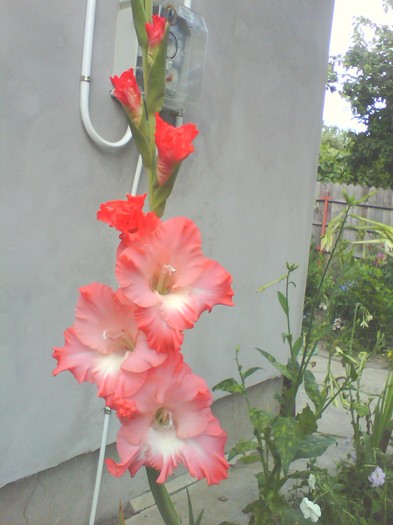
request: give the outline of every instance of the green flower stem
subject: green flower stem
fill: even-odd
[[[307,369],[309,363],[313,355],[313,352],[307,352],[311,337],[314,316],[317,304],[317,302],[319,299],[323,284],[328,270],[332,261],[343,232],[346,221],[351,208],[351,205],[348,204],[343,216],[337,236],[332,250],[325,267],[319,283],[318,288],[313,300],[310,313],[310,320],[309,327],[306,334],[305,342],[304,351],[300,365],[297,382],[298,383],[304,373],[303,370]]]
[[[149,483],[150,489],[165,525],[181,525],[180,517],[178,515],[171,499],[164,484],[158,484],[157,481],[158,476],[158,472],[150,467],[146,467],[146,471]]]
[[[268,478],[269,472],[267,461],[265,460],[264,453],[264,449],[260,433],[254,426],[254,436],[256,437],[258,446],[257,449],[263,469],[265,478],[266,479]],[[238,355],[238,349],[236,352],[236,362],[240,378],[242,383],[244,399],[245,399],[247,406],[249,414],[252,407],[247,393],[244,376],[242,372],[242,368],[239,362]]]

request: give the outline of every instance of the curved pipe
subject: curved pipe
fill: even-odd
[[[104,139],[97,133],[91,121],[89,109],[89,100],[91,76],[91,70],[94,30],[95,15],[96,9],[96,0],[87,0],[85,28],[82,61],[80,95],[80,111],[83,124],[87,133],[92,140],[101,147],[107,150],[112,150],[120,148],[130,142],[132,135],[130,128],[128,128],[123,138],[116,142],[111,142]]]

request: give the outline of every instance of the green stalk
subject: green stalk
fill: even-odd
[[[180,517],[178,515],[171,499],[164,484],[158,484],[157,481],[158,476],[158,472],[150,467],[146,467],[146,471],[149,483],[150,489],[165,525],[181,525]]]
[[[351,208],[351,206],[347,205],[337,236],[335,243],[334,243],[332,251],[325,267],[319,283],[318,288],[311,306],[310,317],[310,322],[309,327],[306,334],[304,351],[301,362],[298,376],[300,377],[302,370],[307,368],[314,352],[311,352],[307,357],[307,353],[308,346],[310,342],[313,325],[313,321],[317,303],[319,299],[323,284],[328,270],[332,261],[343,232],[346,221]]]
[[[265,479],[267,479],[269,473],[268,466],[264,457],[263,452],[263,444],[260,434],[254,426],[254,436],[256,437],[258,445],[258,448],[257,448],[261,463],[263,468]],[[238,352],[236,352],[236,362],[243,389],[243,395],[247,405],[248,411],[250,413],[252,407],[251,406],[247,393],[244,377],[241,371],[241,366],[239,362],[238,356]]]

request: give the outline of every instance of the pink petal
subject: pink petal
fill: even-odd
[[[135,314],[139,329],[143,331],[146,337],[149,346],[157,350],[157,352],[163,352],[167,353],[173,351],[178,351],[183,341],[184,336],[181,331],[170,327],[162,317],[160,309],[160,304],[150,308],[141,308],[136,311]]]
[[[229,466],[224,456],[224,450],[226,439],[226,434],[220,427],[216,418],[212,417],[207,430],[202,434],[196,437],[186,441],[181,454],[181,461],[189,471],[191,476],[195,477],[199,480],[205,478],[209,485],[218,483],[227,478]]]
[[[80,296],[76,308],[76,313],[75,330],[80,340],[85,344],[103,353],[108,353],[120,350],[124,350],[124,337],[132,340],[136,335],[137,329],[134,319],[134,306],[124,297],[120,297],[109,287],[100,283],[93,283],[80,289]]]
[[[160,311],[162,317],[170,327],[180,330],[192,328],[199,317],[195,309],[193,296],[185,290],[183,288],[182,291],[161,296]]]
[[[121,366],[122,370],[129,372],[140,373],[149,370],[150,368],[158,366],[164,362],[167,356],[163,353],[158,352],[149,348],[146,338],[142,332],[139,332],[138,335],[135,348],[132,352],[128,352]]]
[[[194,307],[198,310],[199,315],[206,310],[211,311],[214,305],[219,304],[233,306],[232,296],[234,295],[231,287],[232,279],[231,275],[220,265],[215,261],[207,259],[200,274],[193,284],[193,293]]]
[[[93,374],[94,381],[98,387],[98,395],[105,398],[112,395],[115,399],[118,397],[123,398],[134,394],[144,383],[148,372],[131,373],[133,372],[122,373],[122,364],[125,358],[125,354],[115,353],[105,355],[98,354],[94,361]]]
[[[76,335],[73,326],[64,332],[65,346],[61,348],[54,348],[53,356],[58,362],[57,366],[52,372],[55,376],[59,373],[67,370],[71,372],[79,383],[84,381],[93,382],[93,379],[91,369],[94,357],[92,350],[81,342]]]

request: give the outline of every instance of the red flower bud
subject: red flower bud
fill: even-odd
[[[156,128],[155,139],[158,152],[157,165],[157,176],[159,184],[162,185],[167,181],[177,167],[188,155],[194,151],[192,140],[197,136],[199,132],[194,124],[186,124],[179,127],[172,126],[166,122],[156,113]]]

